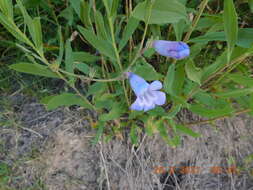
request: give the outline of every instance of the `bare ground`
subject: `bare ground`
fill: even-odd
[[[182,145],[176,148],[171,148],[157,135],[150,137],[140,133],[139,145],[137,147],[132,145],[127,134],[123,134],[123,139],[115,138],[107,143],[101,141],[96,145],[92,145],[91,141],[94,137],[95,131],[90,124],[90,119],[93,115],[91,111],[75,108],[63,108],[48,112],[37,101],[22,95],[18,95],[8,98],[8,105],[1,106],[0,131],[0,181],[0,189],[35,190],[39,189],[58,190],[94,190],[98,189],[125,190],[170,190],[174,189],[181,190],[226,190],[243,189],[248,190],[253,189],[253,168],[250,162],[246,163],[245,158],[253,153],[253,119],[247,115],[243,115],[220,121],[212,125],[193,126],[194,130],[202,134],[202,138],[195,138],[184,136]],[[182,112],[181,116],[186,121],[189,117]],[[9,168],[3,171],[3,166]]]

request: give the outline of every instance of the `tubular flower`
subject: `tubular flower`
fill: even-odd
[[[189,47],[186,43],[182,42],[170,41],[160,40],[156,40],[153,42],[153,46],[158,53],[163,56],[175,58],[173,59],[183,59],[188,56],[190,55],[190,49]]]
[[[159,81],[154,81],[150,84],[144,80],[144,79],[137,75],[131,72],[126,73],[129,79],[131,87],[137,97],[137,98],[130,108],[133,110],[140,111],[147,111],[153,109],[157,105],[159,106],[165,104],[166,100],[166,96],[164,92],[159,91],[162,87],[162,83]]]

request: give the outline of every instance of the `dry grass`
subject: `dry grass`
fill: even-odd
[[[93,147],[90,142],[95,133],[90,127],[87,118],[87,112],[65,109],[60,110],[53,112],[46,112],[40,105],[33,103],[27,103],[21,107],[19,116],[23,127],[31,130],[25,130],[21,128],[4,128],[0,129],[0,134],[2,139],[6,144],[5,148],[13,151],[6,150],[6,155],[1,157],[2,161],[10,164],[15,163],[13,159],[19,160],[16,169],[18,174],[22,176],[22,185],[13,182],[9,185],[20,189],[30,187],[34,185],[34,181],[40,179],[44,186],[36,189],[63,190],[91,190],[95,189],[128,190],[168,190],[172,189],[183,190],[221,190],[253,189],[253,180],[250,174],[253,170],[251,164],[245,166],[244,161],[245,157],[253,153],[253,144],[252,135],[253,119],[246,115],[238,116],[232,119],[219,121],[216,125],[205,125],[192,127],[194,130],[201,133],[203,137],[195,139],[184,135],[182,145],[174,149],[165,144],[158,134],[152,137],[144,135],[140,137],[139,145],[136,147],[131,144],[129,139],[126,135],[124,140],[114,139],[108,143],[101,141]],[[227,173],[224,169],[221,174],[215,174],[210,171],[210,167],[216,166],[227,168],[234,164],[240,169],[240,173],[234,174]],[[158,174],[153,170],[160,165],[167,168],[174,166],[179,169],[173,175],[169,176],[168,173]],[[183,166],[198,166],[201,170],[196,174],[181,174]],[[37,147],[38,153],[34,156],[24,161],[24,156],[30,155],[33,146]],[[29,119],[22,117],[27,116],[27,112],[37,114]],[[19,143],[21,138],[24,144],[21,148]],[[24,145],[26,149],[21,149]],[[182,117],[186,117],[184,113]]]

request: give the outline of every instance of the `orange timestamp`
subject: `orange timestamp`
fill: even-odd
[[[177,173],[175,172],[182,174],[199,174],[205,169],[206,169],[205,167],[195,166],[183,166],[179,167],[173,166],[166,167],[162,166],[155,166],[153,172],[156,174],[162,174],[167,173],[170,175]],[[210,173],[215,174],[225,174],[223,173],[230,174],[238,174],[240,173],[238,168],[234,165],[229,167],[214,166],[208,167]]]

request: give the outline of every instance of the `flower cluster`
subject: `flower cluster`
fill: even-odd
[[[159,81],[154,81],[150,84],[141,77],[131,72],[127,72],[126,74],[130,82],[130,85],[135,94],[137,98],[131,106],[132,111],[133,110],[140,111],[146,111],[150,110],[154,108],[158,105],[159,106],[165,104],[166,100],[166,96],[164,92],[158,91],[161,90],[163,86],[161,82]],[[175,59],[182,59],[190,55],[190,51],[189,47],[186,43],[182,42],[178,42],[159,40],[157,40],[153,42],[153,46],[157,52],[161,55],[168,57],[171,57]]]

